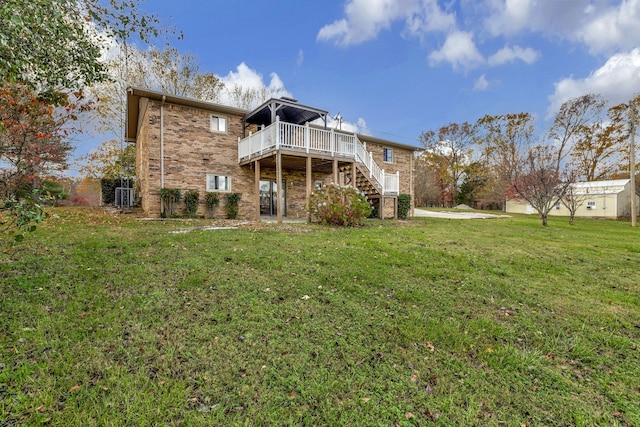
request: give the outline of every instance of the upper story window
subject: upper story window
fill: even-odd
[[[393,163],[393,149],[389,148],[383,148],[383,161],[387,163]]]
[[[206,191],[210,192],[211,191],[231,191],[231,180],[230,176],[210,174],[207,174],[206,179]]]
[[[211,115],[211,119],[210,126],[211,131],[214,132],[226,133],[227,131],[227,118],[223,116],[221,116]]]

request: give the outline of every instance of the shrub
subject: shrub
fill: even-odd
[[[411,208],[411,196],[408,194],[400,194],[398,197],[398,210],[397,214],[399,219],[406,219]]]
[[[179,201],[181,197],[181,193],[179,189],[162,187],[160,193],[162,204],[162,208],[161,217],[165,218],[168,217],[173,217],[175,214],[175,206]]]
[[[214,208],[219,206],[219,194],[216,192],[207,192],[205,195],[205,202],[210,218],[213,218],[213,214]]]
[[[186,191],[183,198],[185,203],[185,210],[188,217],[191,218],[195,217],[198,207],[199,195],[199,191],[191,189]]]
[[[36,224],[39,224],[46,219],[49,215],[45,210],[45,206],[53,200],[51,196],[42,193],[40,189],[33,189],[31,193],[26,194],[23,198],[17,199],[14,197],[4,199],[0,205],[0,231],[13,234],[15,243],[20,242],[24,239],[23,233],[36,231]]]
[[[226,197],[225,209],[228,219],[236,219],[237,217],[239,208],[238,205],[240,198],[240,193],[228,193]]]
[[[364,195],[360,193],[354,188],[350,186],[343,187],[338,185],[330,184],[312,193],[308,210],[312,217],[319,222],[326,224],[344,226],[354,226],[361,225],[364,219],[368,217],[371,213],[372,209],[371,205]]]

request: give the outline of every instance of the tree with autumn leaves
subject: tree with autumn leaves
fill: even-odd
[[[446,207],[462,202],[483,207],[503,207],[505,198],[517,197],[526,200],[539,214],[542,224],[546,226],[548,213],[558,203],[564,203],[573,213],[582,201],[572,190],[571,184],[579,180],[590,180],[612,179],[627,175],[629,168],[628,120],[626,104],[607,107],[607,103],[600,95],[588,94],[566,101],[558,111],[548,131],[540,135],[536,134],[535,117],[527,113],[496,115],[486,115],[473,124],[450,124],[435,131],[424,132],[420,137],[425,150],[417,160],[416,199],[421,200],[433,200],[434,188],[439,188],[438,203]],[[640,94],[630,101],[640,105]]]
[[[43,0],[28,2],[20,0],[3,0],[0,4],[0,195],[0,222],[6,230],[33,230],[33,223],[41,221],[45,216],[37,192],[37,181],[42,175],[64,169],[72,148],[70,136],[76,129],[72,124],[78,113],[90,107],[91,103],[84,100],[83,89],[109,79],[105,65],[100,59],[103,46],[110,40],[124,40],[134,32],[143,42],[158,33],[158,18],[138,10],[138,0]],[[21,238],[22,234],[18,232],[15,238]]]
[[[34,187],[38,187],[37,180],[41,177],[66,169],[68,157],[73,148],[68,138],[73,129],[70,125],[79,111],[90,107],[90,105],[81,101],[81,93],[63,94],[56,103],[41,99],[26,85],[18,83],[6,83],[0,89],[0,122],[2,126],[0,133],[0,196],[4,199],[20,195]],[[77,103],[70,100],[69,96],[73,97]]]

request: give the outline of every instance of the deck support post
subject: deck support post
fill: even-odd
[[[306,196],[307,218],[307,223],[311,222],[310,198],[311,198],[313,180],[312,182],[312,160],[311,156],[307,155],[306,162]]]
[[[357,175],[356,162],[353,162],[351,166],[351,185],[355,188],[357,188],[356,179]]]
[[[279,149],[276,153],[276,177],[277,195],[276,199],[277,208],[276,206],[277,217],[277,221],[279,224],[283,222],[282,201],[283,201],[282,194],[283,189],[282,182],[282,155]]]
[[[254,170],[255,180],[254,184],[255,194],[255,205],[256,211],[255,216],[255,220],[258,221],[260,220],[260,179],[261,173],[260,166],[260,160],[256,160],[254,163]]]
[[[339,184],[338,177],[338,160],[334,158],[333,161],[332,165],[333,183],[337,185]]]

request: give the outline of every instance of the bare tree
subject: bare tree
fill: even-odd
[[[522,158],[522,162],[516,173],[513,183],[513,188],[518,196],[527,201],[539,214],[543,226],[547,226],[549,212],[565,195],[572,180],[568,175],[561,170],[557,162],[558,150],[550,145],[539,144],[528,148]]]
[[[575,183],[568,186],[566,192],[564,196],[560,198],[560,202],[569,210],[570,214],[569,218],[569,222],[572,226],[574,223],[575,214],[578,208],[583,205],[587,198],[588,194],[581,192],[576,188]]]

